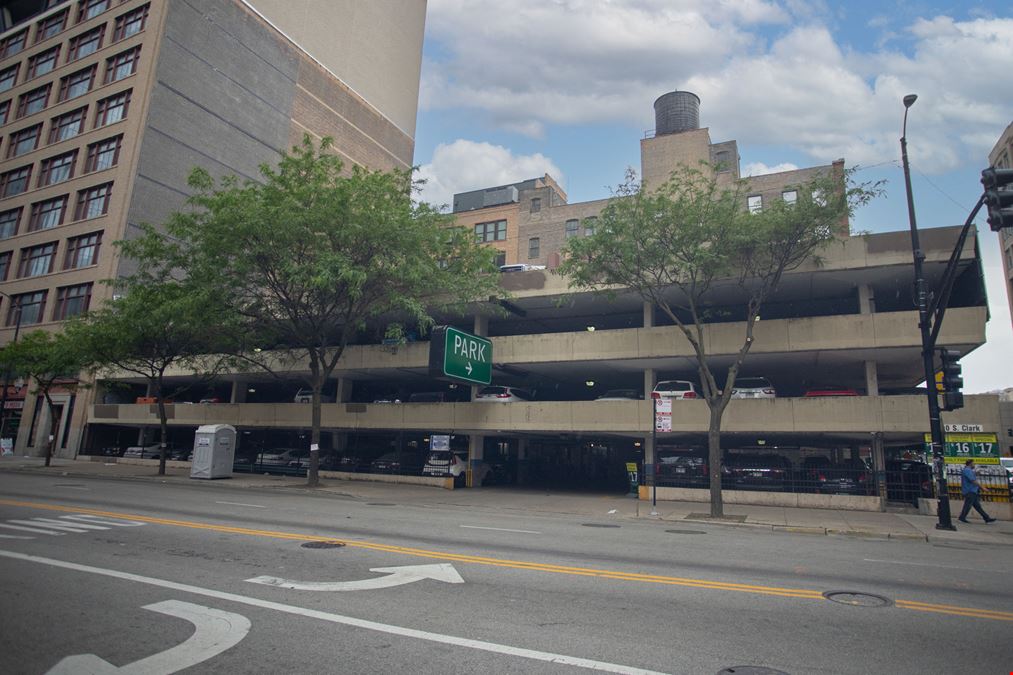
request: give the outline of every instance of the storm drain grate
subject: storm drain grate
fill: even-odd
[[[704,531],[695,530],[679,529],[669,529],[664,531],[667,533],[680,534],[708,534]]]
[[[892,603],[888,598],[874,594],[854,591],[829,591],[823,593],[824,598],[837,603],[851,606],[873,608],[890,606]]]
[[[310,541],[302,544],[300,547],[312,549],[327,549],[344,547],[346,544],[339,541]]]
[[[719,671],[716,675],[789,675],[786,672],[761,666],[734,666]]]
[[[620,528],[620,525],[610,524],[585,523],[584,523],[581,525],[586,527],[603,528]]]

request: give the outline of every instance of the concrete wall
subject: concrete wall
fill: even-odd
[[[815,494],[735,490],[722,489],[722,498],[725,504],[736,504],[833,509],[851,511],[881,511],[881,502],[879,496],[867,496],[828,494]],[[665,487],[658,486],[656,498],[660,501],[676,501],[706,503],[710,501],[709,490],[704,489]],[[641,500],[650,500],[652,496],[652,487],[640,485],[639,494]]]

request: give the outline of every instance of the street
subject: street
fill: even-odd
[[[1009,587],[1010,546],[801,535],[708,524],[586,517],[488,509],[408,505],[276,489],[236,489],[217,483],[174,484],[78,477],[0,474],[0,673],[165,672],[267,673],[272,672],[576,672],[579,668],[616,672],[716,673],[734,666],[760,666],[789,673],[846,673],[1009,672],[1013,667],[1013,591]]]

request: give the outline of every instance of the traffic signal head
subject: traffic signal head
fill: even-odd
[[[944,401],[943,410],[953,410],[963,407],[963,395],[961,390],[963,385],[962,368],[959,362],[961,355],[958,351],[944,348],[940,350],[942,380]]]
[[[989,168],[982,171],[981,181],[985,188],[984,201],[988,211],[988,224],[993,231],[998,231],[1005,228],[1013,228],[1013,169],[1003,169]]]

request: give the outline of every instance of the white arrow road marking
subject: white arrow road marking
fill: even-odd
[[[34,526],[60,531],[75,533],[79,533],[94,529],[103,530],[107,530],[110,528],[101,526],[72,523],[64,523],[58,520],[42,518],[36,518],[27,520],[10,520],[7,522],[19,525]]]
[[[473,368],[471,363],[467,361],[467,364],[466,371],[469,376],[472,372]]]
[[[93,654],[84,654],[66,657],[50,670],[47,675],[102,675],[114,673],[128,673],[132,675],[159,675],[173,673],[191,667],[209,659],[239,643],[249,632],[252,623],[242,615],[175,600],[169,600],[142,607],[149,610],[186,620],[195,625],[195,632],[184,642],[167,650],[119,668]]]
[[[524,648],[393,625],[337,614],[269,601],[257,598],[114,570],[4,550],[0,550],[1,557],[48,565],[54,567],[99,575],[197,595],[347,626],[447,645],[555,664],[570,665],[594,670],[631,675],[661,675],[657,672],[625,665]]]
[[[49,535],[60,536],[67,534],[64,532],[60,532],[44,529],[7,524],[8,523],[0,523],[0,528],[3,528]],[[14,523],[19,521],[10,521]]]
[[[392,587],[427,579],[431,579],[448,583],[465,583],[452,564],[431,564],[423,565],[369,569],[373,572],[387,573],[387,576],[355,581],[341,582],[311,582],[289,580],[270,576],[263,576],[247,579],[248,582],[298,590],[327,591],[348,591],[369,590]]]

